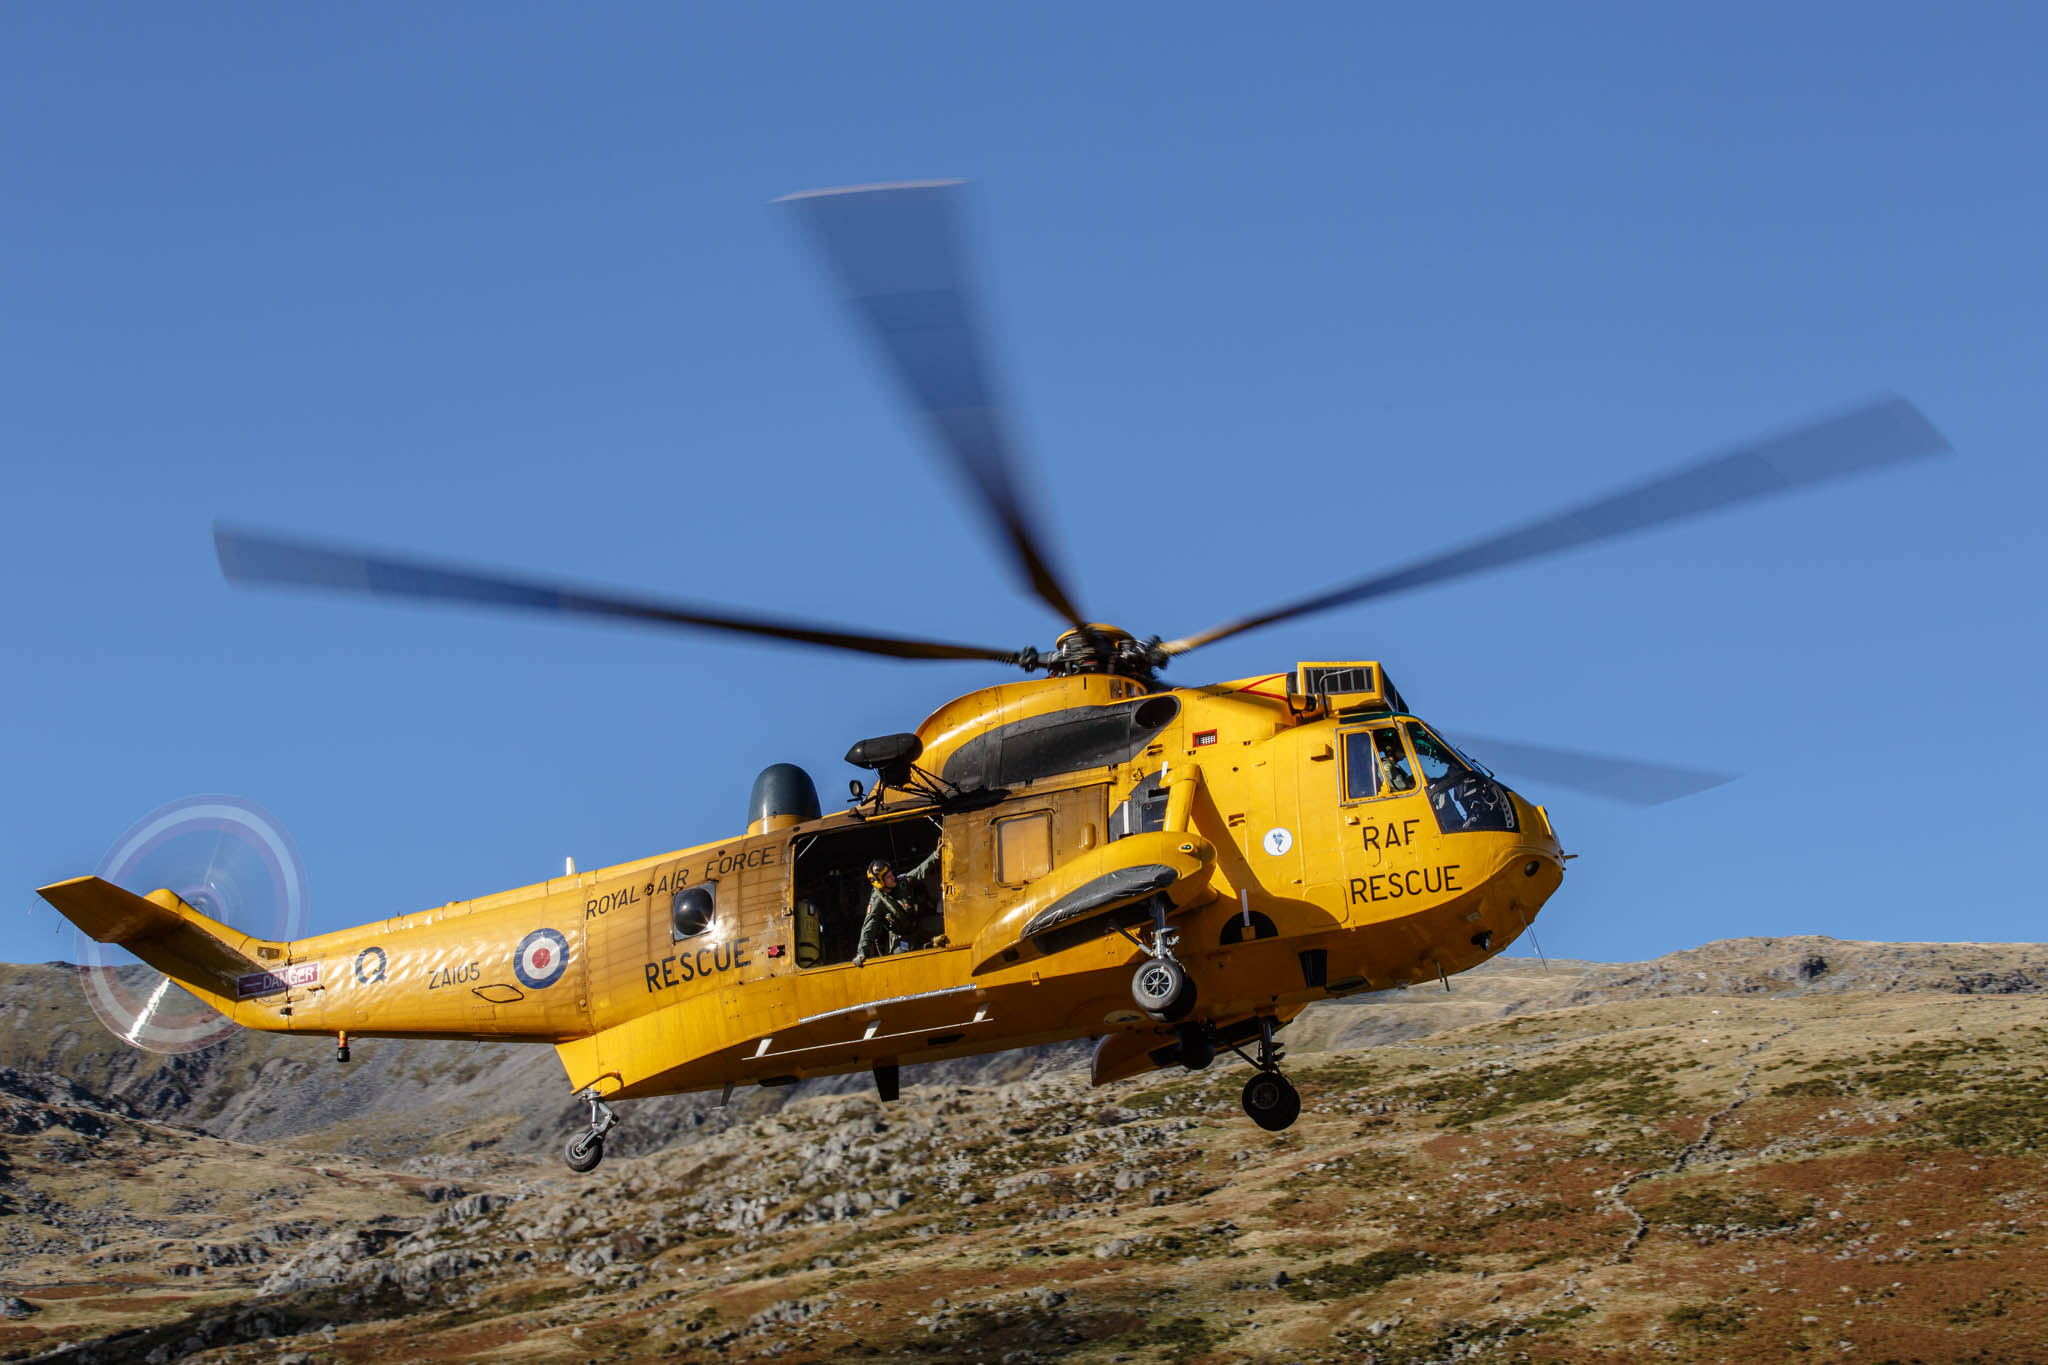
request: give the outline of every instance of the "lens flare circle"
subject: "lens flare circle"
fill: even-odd
[[[306,920],[309,896],[305,866],[294,843],[273,815],[241,797],[201,794],[173,802],[146,814],[114,842],[95,874],[140,896],[166,887],[199,912],[231,928],[266,939],[287,941],[301,936]],[[93,1012],[110,1031],[133,1046],[157,1053],[187,1053],[214,1045],[236,1031],[233,1022],[124,949],[99,942],[78,931],[74,935],[82,985]]]

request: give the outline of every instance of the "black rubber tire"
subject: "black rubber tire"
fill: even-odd
[[[1246,1114],[1260,1127],[1268,1131],[1281,1131],[1292,1125],[1299,1116],[1301,1104],[1298,1092],[1286,1078],[1277,1072],[1259,1072],[1248,1081],[1242,1093],[1241,1102]]]
[[[581,1174],[594,1170],[603,1159],[605,1150],[603,1138],[586,1131],[572,1136],[565,1145],[563,1154],[565,1162],[571,1171]]]
[[[1195,987],[1182,965],[1170,959],[1152,957],[1140,964],[1133,976],[1131,989],[1135,1003],[1153,1019],[1164,1022],[1176,1021],[1186,1016],[1193,1009],[1196,999]]]

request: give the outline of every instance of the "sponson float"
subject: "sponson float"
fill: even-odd
[[[1414,713],[1377,660],[1304,661],[1257,676],[1198,686],[1170,686],[1160,675],[1187,651],[1246,630],[1517,562],[1946,448],[1930,424],[1892,398],[1689,464],[1643,485],[1171,642],[1086,619],[1046,551],[978,357],[954,235],[952,186],[921,184],[816,193],[793,199],[893,373],[970,489],[1023,584],[1068,624],[1049,651],[879,635],[549,583],[217,527],[221,565],[232,581],[370,593],[741,634],[906,659],[980,659],[1032,674],[946,702],[912,731],[859,741],[846,758],[872,774],[829,816],[803,770],[777,763],[754,782],[745,834],[326,935],[275,942],[230,929],[165,889],[126,889],[89,876],[41,892],[94,939],[123,946],[241,1025],[271,1031],[350,1036],[520,1040],[552,1045],[592,1115],[564,1152],[579,1171],[598,1163],[620,1099],[870,1070],[884,1099],[895,1099],[902,1064],[1091,1037],[1097,1083],[1234,1054],[1252,1066],[1243,1108],[1263,1128],[1285,1128],[1301,1105],[1281,1071],[1280,1029],[1314,999],[1448,978],[1493,956],[1527,930],[1561,882],[1565,859],[1547,811],[1507,787],[1479,760],[1636,800],[1664,800],[1721,780],[1709,774],[1506,742],[1454,741]]]

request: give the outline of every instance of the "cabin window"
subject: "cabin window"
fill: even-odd
[[[671,910],[672,940],[677,942],[703,934],[711,928],[715,917],[715,882],[684,888],[674,895]]]
[[[1009,885],[1021,884],[1047,874],[1052,867],[1052,812],[1042,811],[998,820],[994,826],[996,847],[997,881]]]
[[[1350,731],[1343,735],[1345,770],[1345,800],[1354,801],[1401,794],[1414,790],[1416,783],[1414,770],[1397,728],[1390,725],[1371,729]]]

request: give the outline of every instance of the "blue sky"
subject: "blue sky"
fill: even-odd
[[[306,855],[318,930],[695,842],[736,829],[756,770],[789,759],[839,791],[844,747],[1001,675],[982,666],[893,664],[695,637],[226,588],[208,539],[215,518],[704,600],[1005,645],[1050,642],[1053,619],[1018,592],[841,316],[777,195],[830,184],[965,175],[993,339],[1063,557],[1093,614],[1168,637],[1382,567],[1730,443],[1892,390],[1911,396],[1952,439],[1958,457],[1220,643],[1172,673],[1190,683],[1345,657],[1382,658],[1415,707],[1447,728],[1744,772],[1741,782],[1646,812],[1529,784],[1581,858],[1537,927],[1549,952],[1621,961],[1740,933],[1919,939],[2041,937],[2031,784],[2047,756],[2039,693],[2048,183],[2038,172],[2048,11],[2024,5],[1294,7],[1275,14],[1233,6],[107,6],[0,8],[0,406],[6,414],[0,561],[11,583],[0,695],[0,959],[69,955],[32,886],[89,870],[132,819],[188,792],[236,792],[274,811]]]

